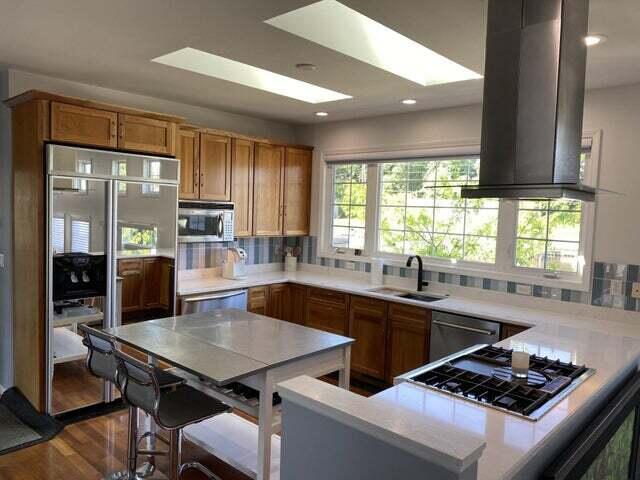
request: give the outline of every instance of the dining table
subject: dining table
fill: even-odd
[[[319,377],[338,372],[338,387],[349,389],[351,347],[355,339],[303,326],[296,323],[276,319],[237,309],[222,309],[212,311],[145,321],[106,329],[118,342],[144,353],[155,363],[164,362],[185,378],[189,384],[258,420],[257,451],[255,479],[270,480],[272,435],[280,433],[282,421],[279,405],[274,405],[273,399],[278,390],[278,383],[302,375]],[[257,398],[246,398],[238,393],[238,385],[258,391]]]

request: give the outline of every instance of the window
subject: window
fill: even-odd
[[[80,159],[76,161],[76,172],[84,174],[92,174],[92,160],[86,160]],[[73,179],[73,188],[80,192],[88,192],[88,183],[86,179]]]
[[[159,180],[161,172],[161,164],[160,160],[144,160],[144,177],[154,180]],[[160,185],[154,184],[146,183],[142,185],[142,193],[146,195],[159,195],[160,191]]]
[[[460,187],[477,183],[479,168],[479,157],[470,158],[431,160],[426,159],[380,164],[381,178],[378,235],[378,250],[383,253],[418,254],[431,257],[489,263],[495,263],[498,210],[498,202],[494,200],[468,200],[460,197]]]
[[[515,246],[515,255],[514,262],[516,267],[536,269],[552,272],[564,272],[579,273],[583,257],[580,252],[582,227],[582,201],[563,200],[519,201]],[[581,154],[580,177],[584,180],[585,168],[590,158],[590,153],[587,149]]]
[[[54,254],[59,253],[65,252],[65,221],[64,217],[53,217],[51,226],[52,230],[51,235],[51,244]]]
[[[71,219],[71,251],[76,252],[89,253],[90,237],[90,222],[85,220],[75,219]]]
[[[157,226],[129,225],[122,225],[120,237],[121,245],[123,249],[137,249],[156,248],[157,242]]]
[[[122,160],[118,161],[113,161],[113,175],[120,177],[127,177],[127,161]],[[118,195],[127,195],[127,182],[118,181],[117,183]]]
[[[334,167],[333,186],[331,237],[331,245],[337,248],[364,249],[365,241],[367,182],[367,166],[363,164],[345,164]]]
[[[466,147],[466,154],[398,159],[375,153],[379,158],[369,161],[359,160],[347,163],[328,163],[325,228],[321,246],[324,251],[321,255],[361,255],[365,257],[384,257],[390,262],[404,262],[407,255],[420,254],[426,264],[442,271],[548,286],[557,286],[559,280],[570,283],[570,288],[588,288],[595,204],[563,199],[555,200],[466,199],[460,197],[461,186],[478,184],[480,163],[479,156]],[[598,157],[590,153],[599,151],[599,133],[589,139],[581,157],[580,179],[588,185],[597,185]]]

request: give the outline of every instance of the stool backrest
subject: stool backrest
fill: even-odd
[[[116,345],[114,337],[94,328],[88,326],[84,324],[80,324],[78,328],[84,335],[83,344],[88,348],[86,362],[87,369],[94,375],[111,382],[117,385],[116,376],[117,378],[117,361],[114,355],[114,351],[116,351]]]
[[[120,351],[114,351],[115,355],[118,361],[118,371],[122,396],[125,402],[141,409],[147,413],[157,418],[160,398],[160,389],[154,366],[142,362]]]

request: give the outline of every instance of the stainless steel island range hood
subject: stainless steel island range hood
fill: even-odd
[[[593,202],[596,190],[580,183],[580,161],[586,62],[586,45],[584,40],[588,26],[588,0],[489,0],[487,31],[479,185],[462,188],[462,196],[468,198],[570,198]]]

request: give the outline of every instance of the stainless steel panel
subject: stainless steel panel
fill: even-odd
[[[432,318],[430,342],[430,354],[429,358],[430,362],[438,360],[477,344],[492,344],[499,341],[500,329],[500,323],[441,312],[433,311]]]
[[[241,290],[239,291],[225,292],[200,296],[183,299],[182,304],[182,314],[200,313],[209,312],[220,309],[226,309],[231,308],[243,310],[247,309],[247,290]]]

